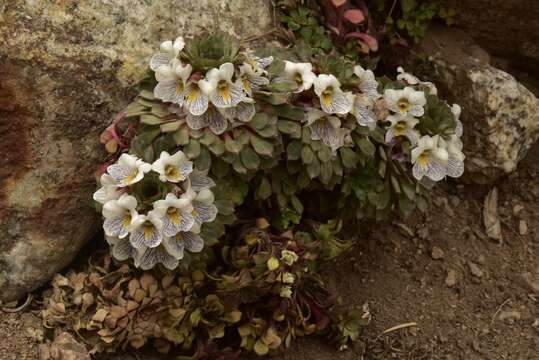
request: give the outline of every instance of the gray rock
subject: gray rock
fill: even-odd
[[[519,161],[525,156],[529,148],[539,137],[539,100],[511,75],[490,65],[488,55],[470,38],[462,32],[455,29],[433,28],[419,47],[415,64],[424,79],[435,82],[444,98],[461,105],[463,109],[461,119],[464,125],[464,151],[466,155],[466,170],[464,179],[482,184],[491,183],[503,175],[515,170]]]
[[[270,0],[184,0],[180,2],[171,0],[121,0],[66,2],[53,2],[41,0],[14,0],[0,5],[0,115],[0,143],[3,149],[0,174],[0,300],[7,301],[19,298],[44,283],[53,274],[69,263],[85,242],[99,231],[99,216],[91,207],[91,195],[95,188],[93,173],[106,156],[98,141],[98,135],[134,94],[130,87],[143,77],[151,54],[158,49],[161,41],[202,31],[219,29],[241,38],[262,36],[273,27]]]
[[[464,29],[468,33],[491,54],[508,59],[512,68],[522,69],[532,74],[537,72],[539,64],[539,18],[539,1],[521,0],[502,1],[482,0],[448,0],[448,5],[453,7],[457,10],[456,25]]]

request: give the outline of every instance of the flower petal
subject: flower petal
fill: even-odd
[[[193,253],[196,253],[201,252],[204,246],[204,242],[201,236],[197,234],[195,234],[191,232],[182,233],[185,245],[185,249]]]
[[[202,202],[198,201],[193,201],[194,213],[195,220],[200,223],[209,222],[214,221],[218,212],[216,206],[212,204],[206,204]]]
[[[172,58],[171,58],[170,54],[163,52],[153,55],[150,61],[150,66],[151,70],[155,71],[161,66],[168,66]]]
[[[128,238],[122,238],[124,239],[119,239],[112,247],[112,256],[116,259],[120,261],[124,261],[132,257],[133,257],[134,253],[135,253],[135,249],[132,247]]]

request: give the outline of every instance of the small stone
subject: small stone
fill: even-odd
[[[519,234],[522,235],[526,235],[528,231],[528,227],[526,221],[522,220],[520,220],[519,223]]]
[[[517,205],[514,205],[512,210],[514,215],[516,216],[520,215],[518,214],[525,208],[521,205],[519,204],[515,204]]]
[[[431,253],[431,257],[435,260],[437,260],[442,259],[444,255],[444,251],[440,248],[436,246],[433,246]]]
[[[521,319],[522,316],[520,312],[515,310],[510,310],[506,311],[502,311],[498,316],[499,320],[504,321],[513,322]]]
[[[468,265],[473,276],[480,278],[483,277],[484,273],[479,267],[478,265],[472,262],[468,262]]]
[[[530,272],[529,272],[522,274],[522,278],[527,286],[528,286],[530,290],[534,291],[537,294],[539,294],[539,273],[534,274]]]
[[[478,263],[482,265],[484,265],[486,262],[485,256],[483,255],[479,255],[479,256],[477,260]]]
[[[455,271],[453,270],[449,270],[447,274],[447,276],[445,280],[445,284],[449,287],[453,287],[457,282],[457,275]]]

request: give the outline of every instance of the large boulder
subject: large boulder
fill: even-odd
[[[482,46],[493,55],[508,59],[511,67],[535,73],[539,64],[539,1],[535,0],[449,0],[447,4],[457,10],[456,25],[463,28]]]
[[[97,139],[99,134],[133,94],[130,89],[145,73],[149,58],[163,40],[171,39],[180,34],[193,34],[204,30],[222,30],[238,37],[259,37],[273,29],[270,0],[144,0],[72,1],[12,0],[0,6],[0,120],[0,142],[2,158],[0,169],[0,299],[6,301],[16,299],[42,284],[53,274],[69,263],[85,242],[99,231],[99,217],[92,208],[91,195],[95,188],[93,173],[105,156]]]
[[[416,69],[421,72],[422,77],[436,83],[443,97],[462,106],[462,119],[464,126],[464,151],[467,157],[465,179],[478,183],[491,183],[516,169],[518,163],[526,154],[531,145],[539,138],[539,100],[525,87],[509,74],[490,65],[488,54],[483,50],[466,34],[456,29],[440,28],[433,28],[416,50],[415,65]]]

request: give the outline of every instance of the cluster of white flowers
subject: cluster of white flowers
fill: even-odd
[[[453,135],[447,140],[438,135],[433,136],[427,135],[422,136],[415,128],[425,112],[424,108],[427,102],[424,91],[418,91],[411,86],[407,86],[400,90],[389,89],[384,92],[384,99],[388,108],[393,114],[389,115],[386,120],[390,123],[385,139],[389,144],[395,137],[403,137],[408,139],[412,146],[411,154],[412,170],[413,176],[420,181],[425,177],[433,181],[440,181],[447,176],[454,177],[460,177],[464,170],[464,155],[462,151],[463,144],[460,139],[462,135],[462,124],[459,119],[461,111],[460,105],[454,104],[451,109],[457,126]],[[413,75],[406,73],[399,67],[397,79],[408,85],[424,86],[432,96],[437,94],[437,90],[433,83],[423,82]]]
[[[112,256],[121,261],[133,258],[135,266],[147,270],[160,263],[170,270],[176,268],[183,257],[185,250],[195,253],[203,250],[204,242],[199,234],[203,223],[214,221],[218,211],[214,203],[214,196],[210,188],[215,185],[211,179],[193,170],[193,165],[181,150],[172,155],[162,151],[159,158],[152,164],[147,163],[137,157],[126,153],[122,154],[116,163],[108,166],[107,171],[100,177],[101,188],[94,193],[94,200],[103,204],[102,213],[105,219],[103,226],[107,240],[112,247]],[[144,179],[145,175],[153,171],[158,175],[159,181],[166,184],[169,190],[165,198],[153,202],[151,210],[140,213],[146,207],[139,203],[133,193],[132,186]]]
[[[174,104],[179,112],[183,111],[186,115],[187,124],[191,129],[196,130],[208,127],[214,134],[222,134],[227,128],[229,122],[233,124],[237,120],[241,122],[248,122],[255,114],[253,92],[268,84],[267,71],[264,69],[272,63],[273,57],[261,58],[248,53],[244,54],[246,61],[237,68],[230,62],[223,63],[217,68],[212,68],[204,74],[193,72],[192,65],[181,63],[179,56],[185,45],[183,37],[178,37],[174,42],[166,41],[161,44],[161,51],[153,56],[150,61],[150,68],[155,71],[155,76],[158,83],[154,90],[154,95],[157,99]]]
[[[312,69],[312,63],[295,63],[285,60],[284,78],[295,81],[297,85],[296,92],[305,92],[314,87],[314,93],[318,101],[319,107],[311,107],[307,109],[306,119],[306,126],[311,127],[311,140],[320,140],[335,151],[346,143],[349,130],[342,126],[342,119],[351,114],[355,117],[359,126],[365,126],[372,130],[376,127],[376,117],[373,110],[375,101],[381,97],[377,90],[378,84],[372,71],[363,69],[360,65],[354,66],[354,74],[360,79],[356,90],[344,92],[341,88],[341,83],[333,74],[323,74],[315,75]]]

